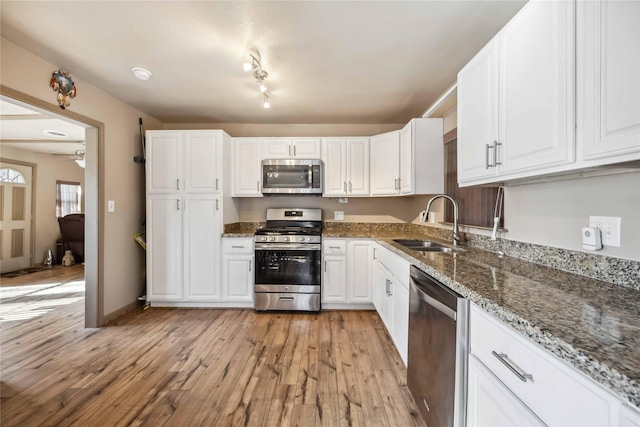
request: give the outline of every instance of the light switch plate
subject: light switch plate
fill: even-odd
[[[607,246],[620,247],[621,225],[621,218],[619,217],[589,216],[589,226],[593,228],[599,228],[601,232],[602,245]]]
[[[108,200],[108,204],[107,209],[108,207],[108,212],[115,212],[115,201],[113,200]]]
[[[344,211],[334,211],[334,220],[344,220]]]

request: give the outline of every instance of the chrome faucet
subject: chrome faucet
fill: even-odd
[[[458,245],[460,239],[458,223],[458,206],[455,200],[449,196],[444,194],[439,194],[430,199],[426,207],[422,220],[422,222],[428,222],[428,215],[432,204],[436,199],[441,198],[449,199],[452,203],[454,208],[454,217],[453,240],[453,245],[456,246]]]

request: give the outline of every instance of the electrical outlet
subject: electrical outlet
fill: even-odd
[[[595,228],[601,229],[602,244],[605,246],[609,246],[620,247],[621,225],[621,218],[619,217],[589,216],[589,226]]]
[[[344,220],[344,211],[334,211],[334,220]]]

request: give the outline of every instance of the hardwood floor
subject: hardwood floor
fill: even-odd
[[[77,296],[77,282],[73,278],[65,284],[46,288],[55,310],[47,311],[46,291],[36,291],[17,298],[37,303],[39,308],[23,319],[2,318],[1,353],[0,425],[5,426],[122,426],[126,425],[181,426],[424,426],[406,386],[406,371],[377,314],[372,311],[333,311],[316,314],[284,313],[259,313],[246,309],[152,309],[133,312],[100,329],[83,329],[83,300],[70,301]],[[3,282],[2,290],[11,289]]]

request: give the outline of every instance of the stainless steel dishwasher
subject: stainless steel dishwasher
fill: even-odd
[[[469,342],[468,335],[469,301],[414,266],[410,269],[410,293],[407,384],[424,419],[429,427],[466,426],[466,408],[468,353]]]

